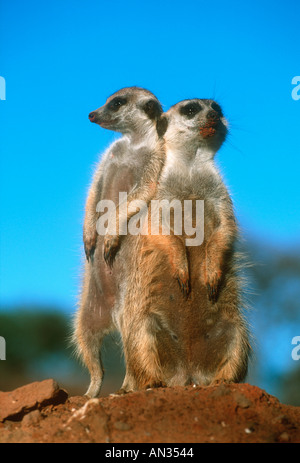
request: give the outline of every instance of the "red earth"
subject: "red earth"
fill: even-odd
[[[181,387],[152,389],[121,395],[112,395],[102,398],[89,400],[84,397],[68,397],[67,393],[59,387],[53,379],[40,382],[33,383],[10,392],[0,392],[0,443],[7,443],[233,443],[300,443],[300,408],[281,404],[277,399],[257,387],[247,384],[224,384],[206,387]]]

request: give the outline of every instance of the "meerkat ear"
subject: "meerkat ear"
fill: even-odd
[[[167,130],[168,125],[168,121],[167,116],[163,115],[161,115],[161,117],[157,120],[156,127],[158,135],[160,138],[163,137]]]
[[[151,120],[154,120],[159,118],[163,112],[162,108],[159,102],[153,99],[150,100],[149,100],[143,105],[143,109],[148,116]]]

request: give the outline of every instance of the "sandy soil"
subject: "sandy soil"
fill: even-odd
[[[61,390],[54,380],[33,383],[11,392],[0,392],[0,443],[73,443],[77,442],[88,443],[92,442],[103,443],[200,443],[204,442],[245,443],[300,442],[300,407],[294,407],[281,404],[277,399],[259,388],[246,384],[222,384],[217,386],[161,388],[127,394],[122,396],[111,395],[104,398],[88,400],[84,397],[68,397],[66,391]]]

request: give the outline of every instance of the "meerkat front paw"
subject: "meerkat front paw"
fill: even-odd
[[[220,269],[213,268],[213,266],[209,265],[205,262],[202,268],[201,275],[201,277],[207,289],[207,292],[208,298],[211,302],[216,303],[218,298],[222,274],[222,273]]]
[[[119,238],[118,236],[110,235],[105,235],[104,242],[104,259],[107,264],[111,267],[112,267],[115,259],[115,257],[118,251],[119,245]]]
[[[96,247],[97,241],[97,232],[94,233],[90,235],[84,233],[83,239],[84,245],[85,254],[88,261],[91,259],[92,260]]]
[[[187,298],[189,294],[190,291],[189,274],[188,270],[185,270],[181,268],[180,270],[179,268],[175,275],[177,279],[182,292],[184,297]]]
[[[207,274],[206,283],[207,290],[208,294],[208,299],[213,302],[215,303],[217,300],[219,295],[219,291],[221,279],[221,270],[210,273]]]

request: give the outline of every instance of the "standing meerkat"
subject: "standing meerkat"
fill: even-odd
[[[77,347],[77,351],[90,372],[91,382],[86,395],[94,398],[99,394],[103,377],[103,369],[100,350],[104,336],[115,328],[113,312],[117,304],[122,277],[119,260],[116,256],[122,237],[126,249],[126,237],[122,236],[120,230],[135,212],[131,212],[119,221],[119,192],[128,193],[127,204],[137,199],[141,199],[147,204],[155,194],[159,175],[165,160],[165,152],[162,137],[165,121],[161,121],[162,108],[156,97],[150,91],[137,87],[131,87],[122,89],[109,97],[105,105],[89,114],[90,121],[98,124],[102,127],[123,133],[123,137],[112,144],[104,155],[96,170],[86,203],[83,237],[87,260],[85,264],[84,274],[79,306],[76,317],[73,339]],[[109,200],[116,204],[116,234],[102,236],[97,233],[96,225],[101,213],[97,213],[97,204],[102,200]],[[174,272],[174,278],[180,279],[181,275]]]
[[[191,384],[208,385],[219,380],[241,382],[246,375],[250,348],[248,329],[242,313],[242,281],[238,274],[239,260],[236,250],[238,231],[231,198],[214,162],[214,156],[226,138],[227,124],[220,106],[212,100],[193,99],[180,102],[171,108],[165,115],[168,127],[164,137],[166,145],[166,161],[159,182],[156,199],[180,200],[182,204],[186,200],[192,200],[195,208],[195,200],[204,200],[204,240],[200,246],[185,246],[188,258],[191,294],[186,301],[179,300],[179,290],[170,277],[170,266],[167,258],[170,248],[181,247],[187,236],[168,236],[140,235],[132,253],[125,256],[128,266],[126,277],[126,293],[118,320],[123,341],[126,364],[126,375],[121,391],[127,391],[162,385],[170,386]]]

